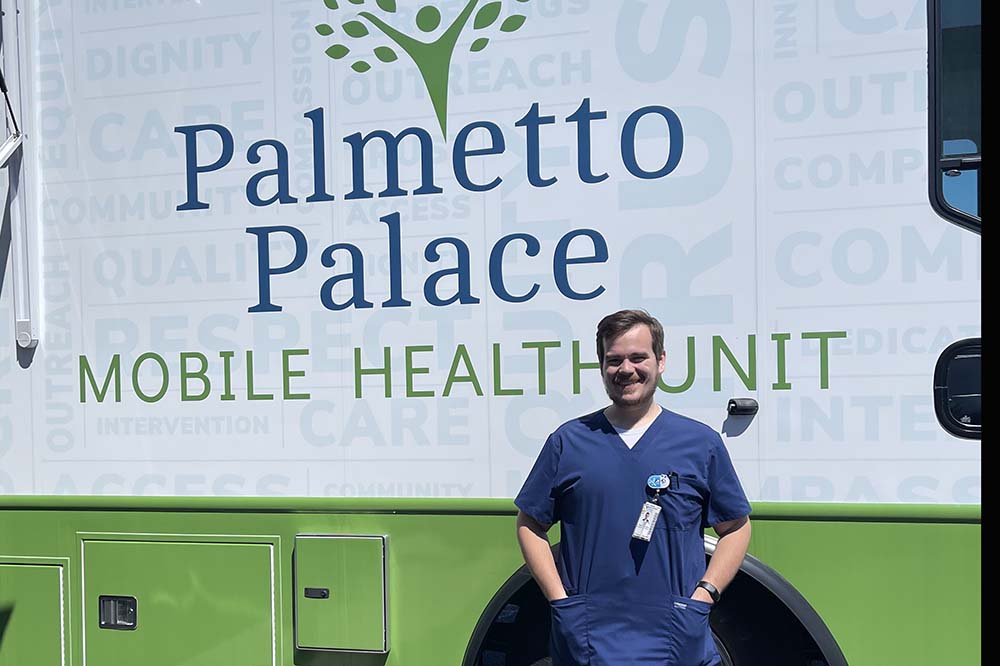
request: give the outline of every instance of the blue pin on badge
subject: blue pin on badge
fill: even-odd
[[[670,484],[670,477],[666,474],[655,474],[648,477],[647,484],[652,490],[663,490],[668,488]]]

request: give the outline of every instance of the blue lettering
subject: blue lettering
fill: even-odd
[[[246,228],[246,232],[257,236],[258,276],[258,304],[248,309],[249,313],[264,312],[280,312],[282,308],[271,303],[270,290],[270,279],[272,275],[286,274],[301,268],[305,261],[307,254],[307,242],[305,236],[299,229],[289,226],[271,226],[269,227]],[[271,267],[269,254],[270,250],[269,235],[277,232],[286,233],[292,237],[295,243],[295,254],[291,261],[284,266],[276,267]]]
[[[504,252],[508,244],[515,240],[522,240],[525,244],[525,255],[532,257],[537,256],[540,251],[540,244],[537,238],[528,234],[514,233],[501,238],[495,245],[490,254],[489,265],[489,274],[491,286],[495,294],[504,301],[518,303],[530,300],[539,290],[539,285],[535,282],[526,294],[515,296],[508,291],[504,282],[503,271]]]
[[[453,152],[453,167],[456,178],[461,186],[469,191],[482,192],[491,190],[498,186],[503,180],[498,176],[488,183],[481,185],[472,182],[468,175],[467,160],[468,156],[481,156],[501,154],[505,151],[505,142],[503,134],[499,127],[494,123],[485,121],[471,123],[464,127],[456,137]],[[466,146],[469,137],[474,129],[485,129],[489,132],[491,144],[488,148],[468,150]]]
[[[591,229],[578,229],[565,234],[558,243],[553,257],[553,272],[557,288],[566,297],[575,300],[587,300],[595,298],[604,292],[605,288],[601,285],[588,293],[575,292],[570,285],[567,266],[573,264],[606,263],[609,256],[606,241],[600,233]],[[589,256],[567,258],[569,246],[573,239],[580,236],[584,236],[590,239],[594,247],[594,253]]]
[[[230,162],[234,153],[234,145],[233,136],[230,131],[220,124],[201,124],[188,126],[174,127],[175,132],[183,134],[185,138],[185,157],[186,191],[187,199],[184,203],[177,206],[176,211],[197,210],[209,209],[209,204],[198,200],[198,174],[219,170]],[[202,131],[212,131],[216,133],[222,142],[222,151],[216,161],[206,165],[198,165],[197,158],[197,134]]]
[[[638,178],[647,179],[661,178],[672,172],[678,166],[683,150],[683,131],[679,117],[670,108],[659,106],[647,106],[634,111],[627,119],[622,130],[621,141],[621,152],[624,163],[629,172]],[[667,124],[669,149],[666,163],[659,169],[652,172],[646,171],[639,166],[636,154],[636,128],[640,119],[649,114],[655,114],[664,118]]]

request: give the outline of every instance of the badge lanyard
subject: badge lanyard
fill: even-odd
[[[647,486],[655,491],[653,500],[644,502],[640,514],[631,537],[644,541],[649,542],[662,509],[658,503],[658,499],[661,491],[670,487],[670,477],[666,474],[657,474],[649,477],[647,481]]]

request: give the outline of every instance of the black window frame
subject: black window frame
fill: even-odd
[[[930,204],[937,214],[946,220],[978,234],[982,230],[981,205],[983,186],[981,175],[982,146],[977,147],[980,152],[975,155],[947,158],[943,156],[943,140],[941,130],[941,121],[943,116],[942,101],[938,96],[938,80],[941,70],[941,4],[948,0],[928,0],[928,147],[929,166],[928,179]],[[977,171],[980,177],[977,189],[979,217],[953,207],[945,198],[941,173],[948,170]]]
[[[982,346],[982,338],[969,338],[956,341],[947,347],[940,355],[935,367],[933,389],[935,414],[940,425],[949,433],[959,438],[981,440],[982,434],[982,424],[973,426],[965,424],[954,418],[948,404],[948,369],[952,361],[960,355],[977,349],[981,360]],[[981,393],[981,373],[980,375],[980,397]]]

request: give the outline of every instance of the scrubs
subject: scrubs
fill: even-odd
[[[514,503],[543,526],[561,522],[561,541],[557,566],[568,598],[552,603],[552,666],[712,666],[721,662],[707,624],[711,605],[689,598],[705,571],[703,528],[749,515],[751,510],[720,435],[703,423],[663,409],[632,449],[628,448],[601,410],[566,423],[549,436]],[[649,543],[631,537],[645,501],[658,503],[662,508]],[[658,494],[646,485],[653,474],[668,474],[672,483]]]

